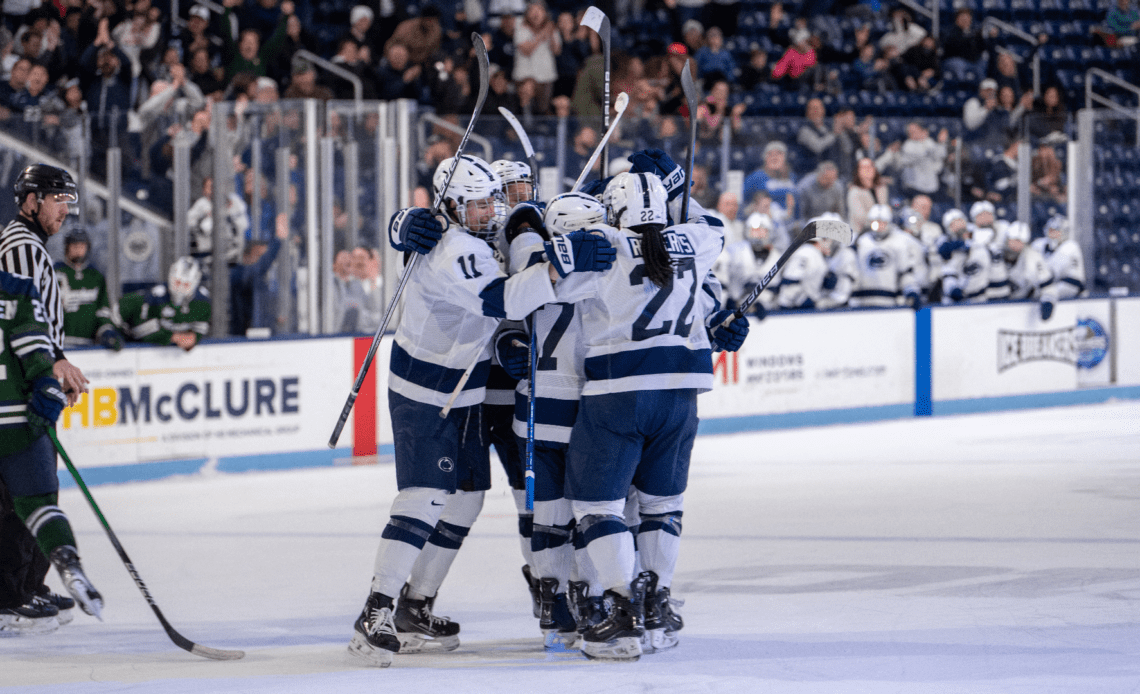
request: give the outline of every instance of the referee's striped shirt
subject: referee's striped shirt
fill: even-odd
[[[56,361],[63,358],[63,337],[64,315],[63,303],[52,260],[45,247],[46,237],[39,225],[19,217],[7,225],[0,233],[0,269],[9,273],[31,278],[40,293],[47,316],[49,335]]]

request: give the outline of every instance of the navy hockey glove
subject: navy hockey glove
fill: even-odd
[[[433,216],[429,210],[422,208],[406,208],[397,212],[392,218],[389,225],[389,238],[391,246],[398,251],[410,251],[425,255],[430,252],[442,237],[443,228],[437,219]]]
[[[564,278],[572,272],[604,271],[610,267],[616,258],[616,250],[604,236],[584,230],[581,230],[558,236],[544,244],[546,256],[559,275]]]
[[[685,172],[667,153],[659,149],[646,149],[629,155],[628,159],[632,164],[630,173],[652,173],[660,177],[668,194],[668,200],[672,201],[683,192],[685,177]]]
[[[1040,304],[1040,315],[1042,321],[1047,321],[1050,319],[1053,312],[1054,306],[1053,302],[1044,299]]]
[[[527,333],[517,330],[505,330],[496,339],[496,353],[499,363],[512,378],[519,380],[527,378],[529,374],[530,354],[527,346],[528,338]],[[523,343],[520,347],[516,342]]]
[[[945,241],[939,245],[938,252],[941,258],[946,261],[950,260],[953,253],[958,250],[963,250],[967,247],[965,241],[958,239],[959,240]]]
[[[612,176],[601,179],[593,180],[584,184],[582,189],[578,192],[598,198],[599,199],[613,177]]]
[[[42,431],[54,425],[67,402],[58,380],[49,376],[42,376],[33,383],[33,391],[27,407],[27,418],[35,430]]]
[[[753,317],[754,315],[759,322],[766,318],[768,313],[767,310],[761,302],[757,299],[750,307]]]
[[[799,307],[800,309],[805,310],[813,310],[816,308],[814,300],[809,297],[807,297]]]
[[[532,230],[539,234],[545,240],[549,240],[550,236],[544,227],[542,209],[538,206],[542,204],[520,203],[511,212],[504,229],[505,237],[509,245],[520,234],[525,231]]]
[[[917,292],[912,290],[903,295],[908,306],[917,311],[922,308],[923,303],[921,295]]]
[[[821,287],[825,290],[833,290],[837,285],[838,277],[835,272],[829,271],[824,277]]]
[[[113,328],[108,328],[101,333],[98,338],[99,345],[117,352],[123,348],[124,342],[123,338],[119,331]]]
[[[735,318],[726,326],[722,325],[725,320],[734,314],[732,310],[722,310],[713,314],[708,320],[709,335],[715,349],[730,352],[735,352],[742,346],[749,331],[749,323],[747,318]]]
[[[964,294],[962,289],[958,287],[954,287],[950,292],[949,295],[952,301],[956,302],[961,302],[964,298]]]

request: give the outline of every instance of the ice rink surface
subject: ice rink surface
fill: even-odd
[[[588,662],[575,654],[545,655],[521,575],[515,511],[500,470],[483,511],[438,598],[436,611],[462,623],[462,646],[452,654],[399,656],[387,671],[363,667],[345,652],[354,621],[366,597],[376,545],[395,491],[392,465],[188,477],[156,482],[95,487],[93,493],[167,618],[187,637],[210,647],[246,649],[243,661],[213,662],[183,652],[168,640],[76,488],[60,498],[77,531],[87,571],[107,599],[103,624],[85,615],[51,635],[0,639],[0,689],[6,692],[415,692],[419,693],[848,692],[1140,692],[1140,402],[1121,403],[699,438],[694,454],[674,596],[685,599],[680,647],[630,664]]]

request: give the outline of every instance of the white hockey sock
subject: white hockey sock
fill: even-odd
[[[633,578],[634,558],[633,537],[620,514],[624,508],[625,499],[606,502],[593,502],[573,501],[572,506],[580,535],[580,543],[584,543],[590,559],[597,572],[598,581],[602,589],[612,590],[627,596]],[[595,594],[591,585],[591,595]]]
[[[670,587],[679,555],[683,499],[681,495],[661,497],[640,493],[641,503],[641,524],[637,539],[639,556],[642,570],[654,572],[658,577],[658,587]]]
[[[556,578],[559,582],[559,592],[565,591],[574,561],[574,548],[572,542],[573,517],[569,501],[564,498],[552,501],[535,502],[534,518],[533,557],[532,567],[537,578]]]
[[[401,589],[427,540],[432,534],[448,495],[446,491],[419,487],[413,487],[401,490],[392,504],[389,522],[384,529],[376,554],[372,590],[394,598],[398,596]]]
[[[411,598],[434,597],[447,574],[466,536],[482,508],[484,492],[467,492],[457,491],[449,497],[433,533],[412,566],[408,580]]]
[[[511,489],[519,518],[519,536],[521,552],[526,564],[534,568],[534,560],[531,546],[535,513],[526,510],[526,491]],[[534,502],[537,509],[538,502]]]

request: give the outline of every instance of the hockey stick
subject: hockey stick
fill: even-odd
[[[329,448],[335,448],[362,386],[384,333],[406,285],[421,255],[414,252],[388,305],[383,319],[376,332],[334,429],[328,443]],[[480,72],[480,81],[477,102],[470,121],[453,158],[453,162],[443,185],[434,200],[431,210],[433,215],[437,214],[442,204],[444,194],[449,186],[466,145],[480,114],[487,96],[489,87],[489,62],[486,46],[480,33],[472,33],[472,39],[477,55]]]
[[[689,217],[688,213],[695,156],[695,150],[698,126],[697,121],[697,113],[699,101],[699,93],[690,70],[690,61],[686,60],[681,76],[682,89],[688,106],[690,122],[690,134],[681,212],[681,223],[686,223]]]
[[[625,92],[621,92],[617,97],[614,105],[616,113],[615,117],[603,137],[601,141],[592,154],[575,183],[570,192],[575,192],[579,191],[595,163],[605,147],[620,121],[628,105],[629,98]],[[603,168],[602,178],[605,179],[605,171]]]
[[[104,529],[125,567],[160,622],[169,638],[179,647],[193,654],[215,660],[235,660],[244,657],[245,653],[239,650],[224,650],[207,647],[193,642],[183,636],[173,628],[163,615],[118,539],[96,503],[89,490],[58,439],[54,428],[48,428],[48,433],[55,447]]]
[[[508,122],[518,137],[523,148],[532,172],[533,179],[531,200],[539,200],[538,169],[534,149],[528,136],[518,119],[510,110],[505,107],[500,106],[498,109],[500,113]]]
[[[809,222],[793,240],[789,246],[735,311],[723,321],[722,326],[727,327],[733,320],[743,317],[746,311],[783,267],[794,252],[807,241],[817,238],[833,239],[843,245],[849,245],[852,239],[852,229],[848,223],[837,220],[828,220],[822,219]]]
[[[531,332],[528,346],[517,340],[513,340],[513,344],[520,347],[527,347],[529,351],[528,401],[527,436],[525,468],[526,510],[533,511],[534,497],[534,480],[535,420],[535,408],[537,365],[537,353],[536,332],[532,313],[532,319],[529,327]]]
[[[580,24],[593,30],[599,37],[603,46],[604,80],[603,127],[608,130],[610,123],[609,117],[610,105],[611,44],[611,24],[607,15],[595,6],[590,6],[584,14]],[[602,161],[601,178],[605,179],[608,175],[608,146]]]

